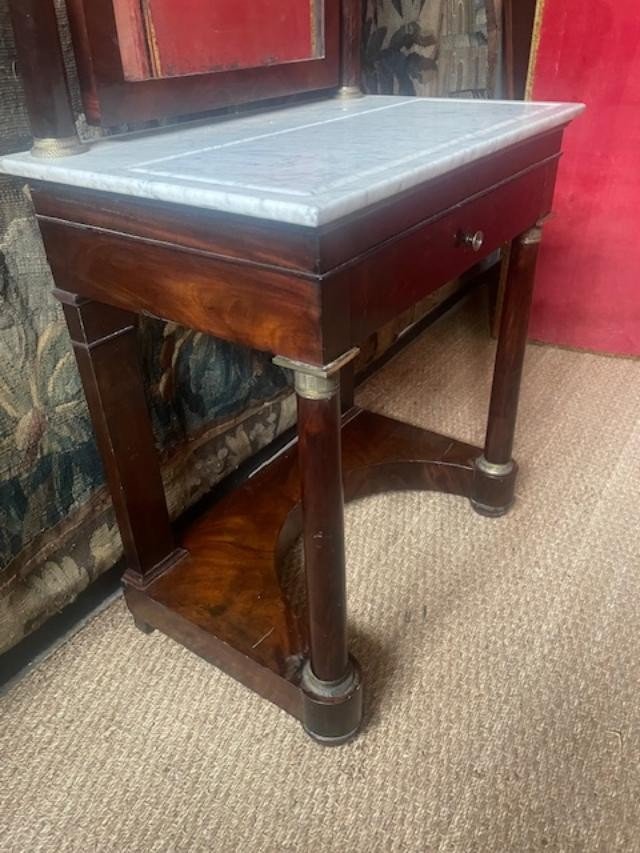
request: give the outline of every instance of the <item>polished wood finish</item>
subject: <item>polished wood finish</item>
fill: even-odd
[[[328,682],[340,680],[347,671],[348,659],[343,501],[341,470],[340,415],[339,393],[337,389],[328,399],[310,399],[298,395],[298,447],[302,498],[305,566],[309,622],[310,656],[311,668],[317,678]]]
[[[340,302],[340,295],[330,288],[321,288],[317,281],[270,269],[228,262],[180,247],[144,241],[48,219],[39,220],[54,278],[65,289],[120,308],[163,318],[242,344],[319,364],[324,363],[334,350],[342,351],[348,315],[330,302]]]
[[[67,13],[78,74],[84,110],[89,122],[99,123],[100,111],[99,99],[93,59],[84,10],[84,0],[66,0]]]
[[[129,582],[142,586],[182,554],[175,546],[167,509],[156,451],[145,399],[143,381],[138,361],[136,331],[137,319],[134,314],[86,300],[58,289],[55,293],[62,303],[113,501],[128,566],[127,575]]]
[[[535,269],[542,231],[541,226],[536,226],[519,235],[512,243],[506,283],[501,310],[501,319],[484,452],[476,461],[471,505],[481,514],[495,517],[505,514],[513,504],[517,467],[512,456],[520,389],[535,278]]]
[[[320,272],[316,267],[317,252],[317,237],[315,230],[298,226],[285,227],[280,223],[185,206],[123,196],[112,193],[101,193],[97,199],[95,192],[61,185],[44,184],[32,186],[32,196],[39,216],[90,227],[168,245],[176,245],[208,254],[227,261],[234,259],[268,267],[306,272]]]
[[[67,139],[77,136],[66,77],[53,0],[10,0],[10,9],[18,61],[18,72],[23,85],[26,105],[30,117],[32,133],[38,139]]]
[[[494,381],[492,390],[484,457],[492,464],[508,464],[511,460],[520,388],[534,284],[536,263],[541,237],[541,228],[535,227],[520,235],[512,244],[507,282],[503,300],[501,326],[497,349]]]
[[[263,101],[338,89],[343,78],[355,81],[359,73],[359,46],[348,41],[360,36],[356,11],[343,12],[340,0],[324,0],[324,51],[322,56],[292,62],[203,73],[132,80],[127,78],[123,66],[120,39],[112,0],[66,0],[85,112],[89,122],[107,127],[187,116]],[[24,82],[26,102],[34,136],[38,138],[66,138],[76,135],[68,91],[53,0],[10,0],[20,72]],[[145,48],[137,46],[143,64],[146,57]],[[347,29],[343,36],[343,22]]]

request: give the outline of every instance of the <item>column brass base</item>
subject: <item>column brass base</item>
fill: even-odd
[[[336,92],[336,97],[340,99],[355,99],[364,97],[364,93],[359,86],[343,86]]]
[[[474,461],[472,486],[470,500],[473,509],[479,514],[486,517],[499,517],[504,515],[513,507],[517,469],[517,464],[513,461],[503,464],[489,463],[482,454]]]
[[[89,146],[81,141],[77,135],[66,137],[34,138],[33,145],[30,153],[32,157],[40,159],[54,159],[72,156],[83,153],[89,150]]]
[[[325,746],[335,746],[343,744],[355,737],[359,730],[362,718],[363,698],[362,682],[359,664],[350,656],[348,671],[344,678],[337,682],[325,682],[315,678],[308,661],[305,665],[302,677],[301,688],[303,695],[303,728],[312,739]]]

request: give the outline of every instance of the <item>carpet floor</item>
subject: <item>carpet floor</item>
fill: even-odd
[[[0,849],[5,853],[114,851],[230,851],[371,853],[378,851],[640,851],[640,362],[529,346],[516,451],[521,467],[517,505],[505,519],[481,519],[461,498],[421,493],[386,494],[350,505],[347,510],[350,614],[354,650],[367,677],[367,721],[361,737],[345,747],[325,750],[307,739],[293,720],[157,632],[147,637],[135,630],[120,599],[0,699]],[[494,345],[486,334],[486,316],[472,299],[438,322],[361,388],[359,402],[377,411],[481,444]]]

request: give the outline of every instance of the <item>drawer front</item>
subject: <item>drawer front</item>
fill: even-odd
[[[561,150],[563,130],[558,129],[550,133],[527,140],[477,161],[473,161],[457,169],[367,209],[323,227],[319,239],[319,259],[318,272],[326,273],[390,239],[460,203],[527,172],[559,156]]]
[[[349,289],[351,312],[352,340],[357,343],[434,290],[465,272],[504,243],[514,238],[550,212],[558,160],[554,160],[528,173],[465,202],[417,226],[397,239],[387,242],[334,272],[341,285]],[[480,231],[475,248],[463,242],[463,235],[474,235]]]

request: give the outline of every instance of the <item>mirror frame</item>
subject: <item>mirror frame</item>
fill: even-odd
[[[302,93],[336,88],[340,85],[341,55],[341,0],[324,0],[324,57],[266,66],[133,81],[125,79],[119,45],[113,0],[67,0],[68,11],[86,115],[90,123],[111,127],[132,122],[141,122],[196,114],[220,108]]]

